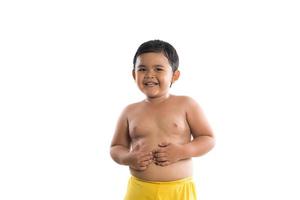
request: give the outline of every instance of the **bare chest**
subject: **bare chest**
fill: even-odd
[[[188,124],[186,120],[186,115],[183,110],[175,109],[171,109],[166,108],[162,109],[152,110],[145,109],[141,109],[136,111],[130,118],[128,122],[129,124],[129,132],[130,136],[133,140],[141,138],[157,138],[155,139],[167,138],[176,140],[184,138],[188,138],[190,135],[190,130]]]

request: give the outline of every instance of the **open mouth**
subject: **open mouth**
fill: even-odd
[[[155,82],[149,81],[151,82],[145,82],[144,85],[147,86],[153,86],[160,85],[156,82]]]

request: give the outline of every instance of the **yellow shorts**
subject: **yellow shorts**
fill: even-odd
[[[145,181],[137,178],[133,176],[130,176],[128,184],[127,193],[124,200],[197,200],[195,186],[192,177],[190,177],[178,180],[165,182],[159,182]]]

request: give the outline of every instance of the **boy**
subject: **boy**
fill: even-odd
[[[196,200],[196,194],[193,180],[192,179],[192,163],[191,158],[203,155],[213,148],[214,144],[214,138],[213,133],[200,107],[192,98],[185,96],[177,96],[169,94],[169,90],[172,84],[179,78],[180,74],[178,70],[179,60],[177,53],[173,46],[166,42],[159,40],[151,40],[140,45],[134,57],[132,75],[138,87],[146,96],[145,100],[130,105],[125,108],[119,118],[111,145],[111,157],[118,163],[124,165],[128,165],[132,176],[129,179],[127,192],[125,200],[154,200],[158,199],[167,200]]]

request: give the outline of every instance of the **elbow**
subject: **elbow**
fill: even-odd
[[[115,145],[111,145],[110,148],[110,155],[113,160],[116,161],[116,155],[115,151],[116,147],[115,149],[116,146]]]
[[[205,145],[206,144],[204,148],[206,149],[206,153],[210,151],[214,148],[216,143],[215,138],[214,136],[207,136],[206,139]]]
[[[210,149],[213,149],[214,148],[216,144],[216,140],[214,136],[210,136]]]
[[[211,149],[213,149],[215,147],[216,143],[215,138],[212,138],[211,145]]]
[[[110,154],[111,158],[115,160],[115,156],[116,152],[115,154],[116,146],[115,145],[111,145],[110,148]]]

